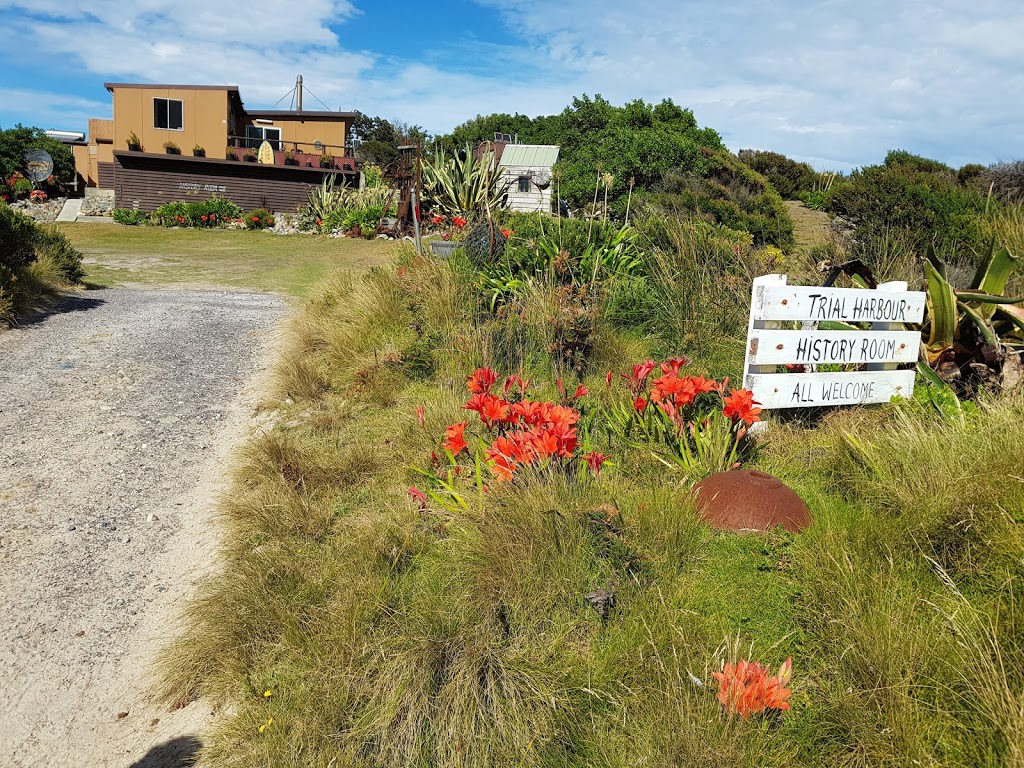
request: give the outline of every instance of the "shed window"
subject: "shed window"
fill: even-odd
[[[154,127],[159,129],[176,130],[183,130],[183,102],[180,100],[170,99],[154,98]]]
[[[526,193],[531,191],[531,178],[528,176],[520,176],[518,180],[518,191],[522,193]]]

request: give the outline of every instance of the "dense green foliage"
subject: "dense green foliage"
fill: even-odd
[[[55,226],[38,226],[33,220],[4,203],[0,203],[0,323],[13,324],[19,317],[36,308],[60,288],[78,282],[82,276],[82,254],[72,247],[69,241]]]
[[[677,166],[665,172],[650,194],[642,197],[656,204],[666,212],[674,216],[703,218],[735,230],[752,234],[756,245],[774,245],[787,251],[793,244],[793,225],[781,197],[763,176],[754,171],[727,151],[722,150],[715,152],[704,151],[701,171]]]
[[[115,222],[124,225],[141,225],[150,222],[150,217],[148,213],[136,209],[122,208],[116,208],[112,210],[111,215]]]
[[[709,128],[699,128],[692,112],[666,100],[652,106],[639,99],[618,108],[597,94],[593,99],[585,95],[576,99],[559,115],[529,119],[522,115],[494,115],[476,118],[456,128],[451,136],[440,139],[440,145],[453,151],[461,143],[493,139],[494,131],[517,134],[521,143],[551,144],[560,146],[556,194],[578,209],[593,203],[596,189],[600,187],[599,204],[604,202],[606,185],[609,204],[620,211],[624,210],[631,182],[640,189],[652,187],[667,170],[676,167],[699,173],[704,167],[702,149],[722,149],[722,143],[717,133]],[[606,174],[609,184],[598,179]]]
[[[804,195],[813,191],[820,175],[807,163],[795,161],[777,152],[744,149],[738,152],[738,158],[767,179],[784,200],[799,200]]]
[[[54,167],[53,174],[55,181],[61,183],[69,183],[74,180],[76,171],[73,155],[69,146],[45,135],[42,129],[29,127],[19,124],[12,128],[0,131],[0,179],[8,179],[15,173],[23,169],[25,150],[37,148],[47,151],[53,160]]]
[[[894,231],[907,238],[921,255],[929,243],[933,242],[939,250],[946,252],[961,250],[979,253],[985,248],[986,239],[979,224],[979,215],[985,211],[986,197],[973,185],[963,186],[958,180],[956,171],[938,162],[902,151],[891,151],[882,165],[867,166],[836,182],[830,191],[828,211],[851,221],[856,227],[855,238],[865,244],[888,236]]]
[[[153,222],[168,226],[213,227],[235,221],[241,216],[242,210],[238,205],[227,199],[212,197],[210,200],[166,203],[158,208],[150,215]],[[143,223],[138,220],[128,221],[138,218],[130,214],[122,214],[123,223]]]

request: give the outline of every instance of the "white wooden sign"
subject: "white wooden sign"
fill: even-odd
[[[746,353],[744,386],[754,392],[754,398],[764,409],[862,404],[888,402],[893,396],[910,397],[913,392],[915,370],[897,370],[897,364],[915,362],[919,355],[920,333],[906,330],[903,324],[921,322],[925,305],[925,293],[908,291],[906,282],[887,283],[874,290],[789,286],[785,275],[766,275],[754,280]],[[817,330],[818,322],[837,321],[871,324],[869,330]],[[816,367],[828,364],[847,368],[838,372],[822,372]],[[784,365],[790,367],[789,373],[778,368]],[[799,322],[800,328],[784,328]]]

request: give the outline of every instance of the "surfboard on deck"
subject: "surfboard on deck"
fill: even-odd
[[[264,140],[259,148],[257,158],[259,163],[264,164],[274,164],[274,151],[272,146],[269,141]]]

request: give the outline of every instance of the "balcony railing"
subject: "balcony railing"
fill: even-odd
[[[317,149],[313,144],[300,142],[270,141],[275,156],[274,165],[293,166],[353,172],[356,170],[354,157],[345,154],[345,148],[333,145],[323,145]],[[246,152],[255,153],[263,141],[239,136],[230,136],[227,151],[233,152],[235,160],[244,161]],[[331,159],[326,165],[322,159],[323,154],[331,154]]]

